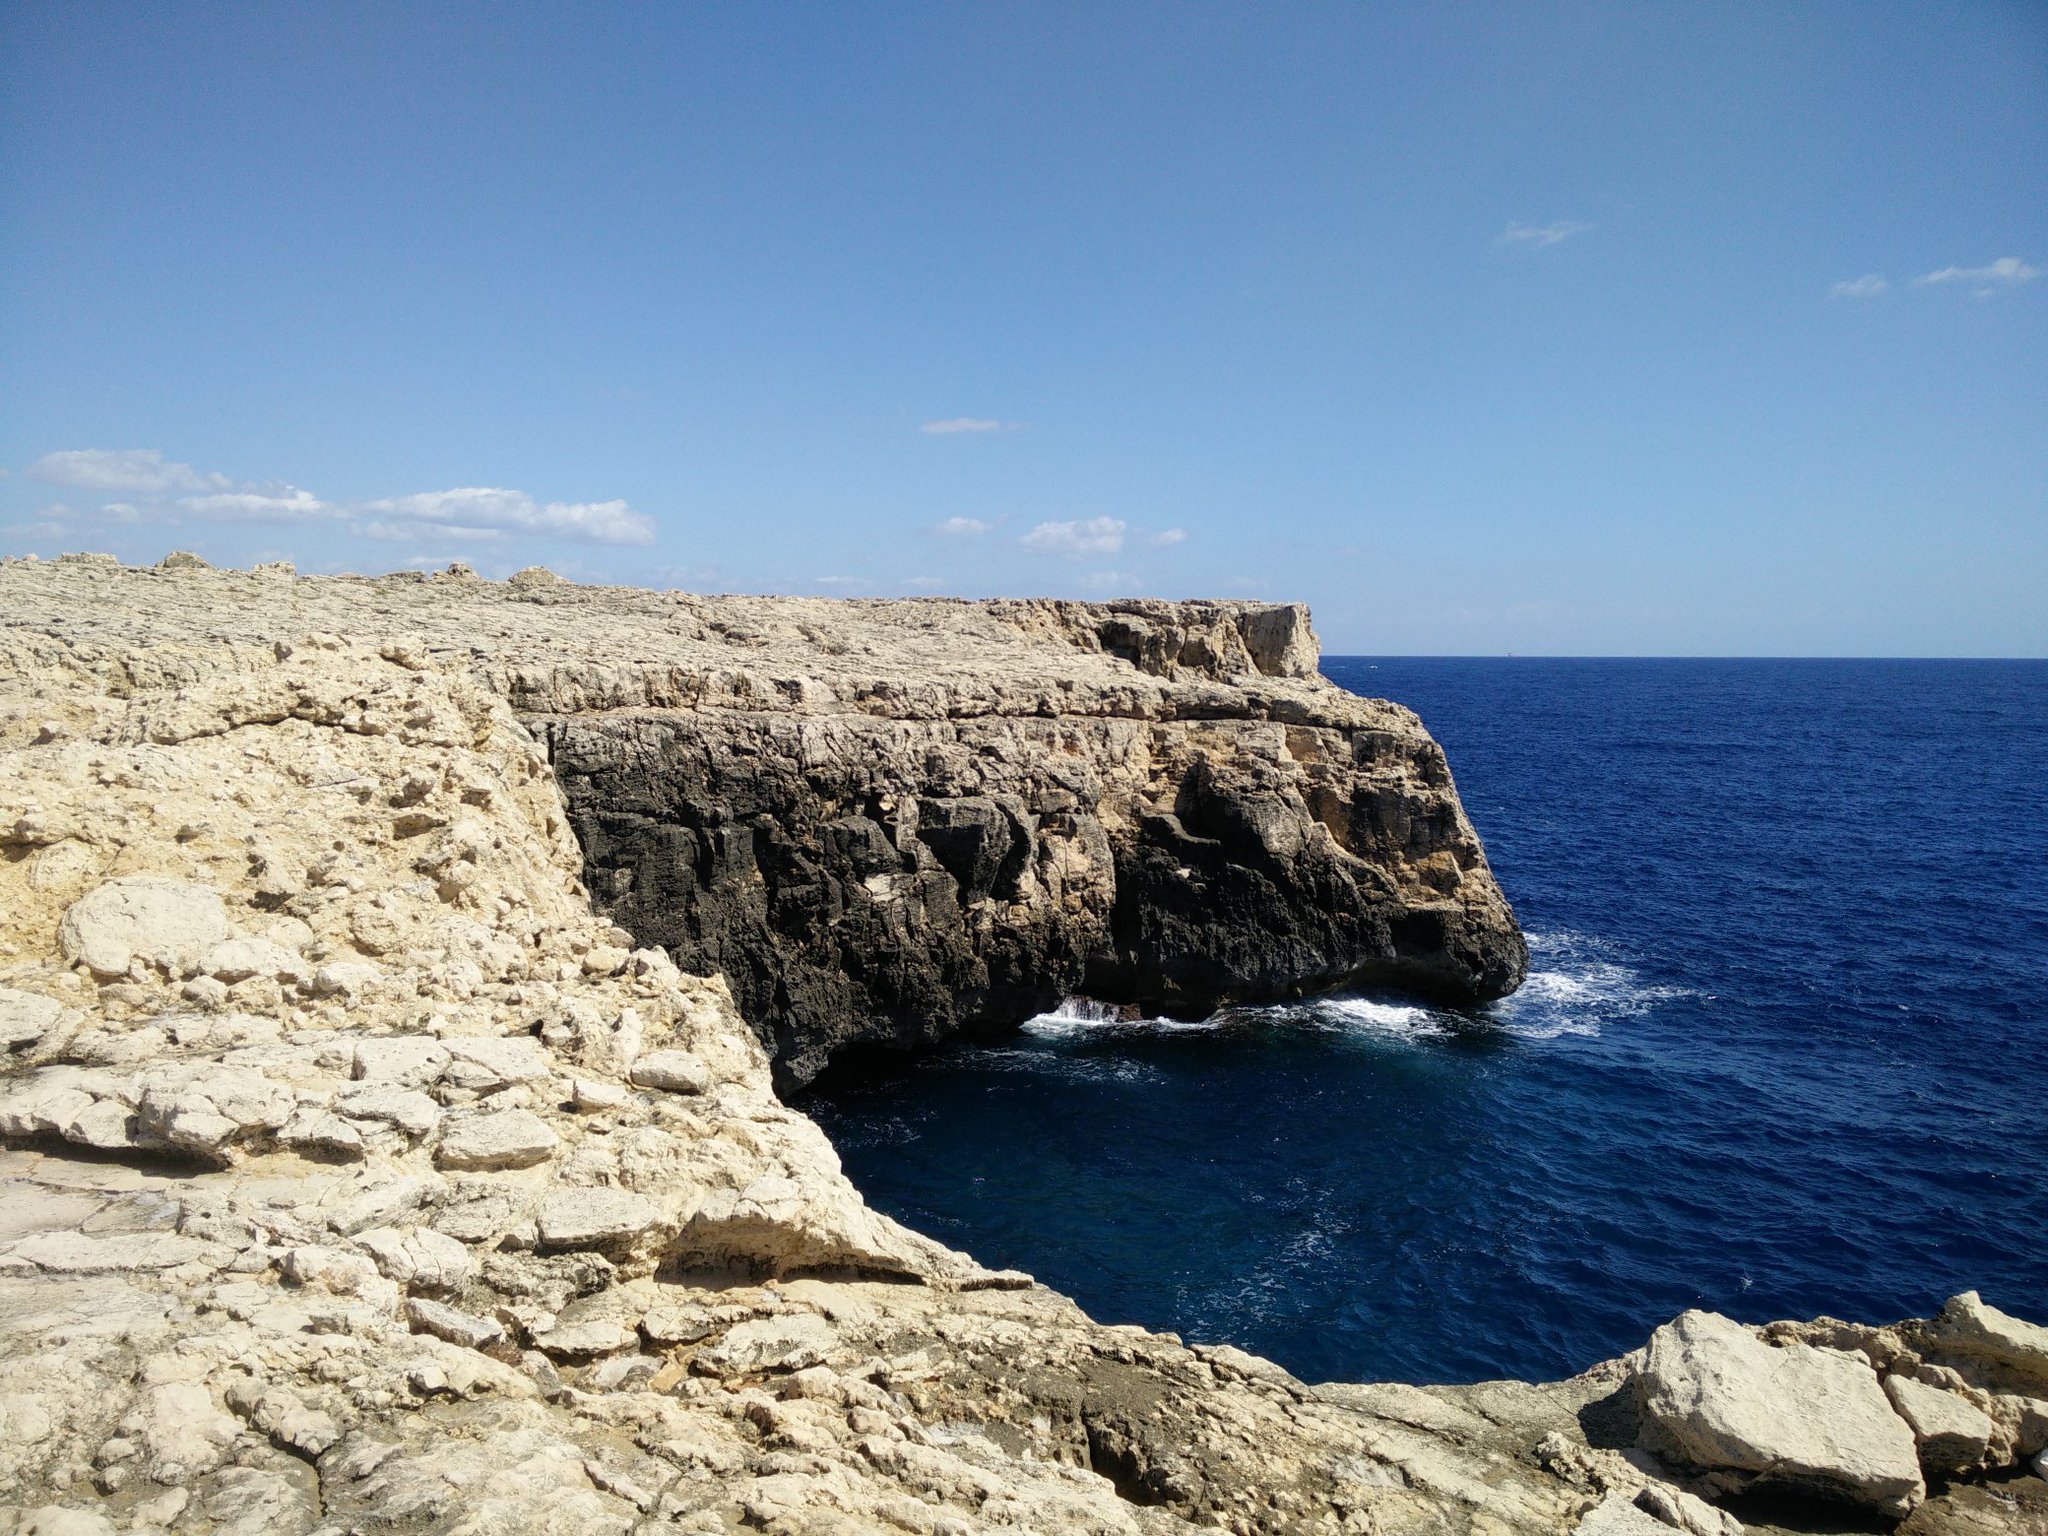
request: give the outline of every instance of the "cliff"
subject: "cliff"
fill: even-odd
[[[293,579],[281,573],[139,572],[85,564],[69,566],[61,634],[73,659],[187,631],[245,651],[288,631],[396,636],[425,662],[459,671],[507,702],[553,763],[598,910],[690,971],[724,976],[787,1083],[807,1079],[846,1042],[929,1043],[957,1030],[998,1033],[1076,993],[1178,1016],[1364,982],[1390,982],[1469,1002],[1509,993],[1526,973],[1525,946],[1457,798],[1442,752],[1407,709],[1349,695],[1316,676],[1317,646],[1304,608],[1274,605],[718,598],[572,586],[535,571],[501,585],[457,577]]]
[[[1916,1532],[2022,1529],[2043,1510],[2035,1478],[1984,1484],[2048,1444],[2048,1336],[1967,1296],[1928,1324],[1747,1329],[1689,1313],[1632,1356],[1555,1385],[1311,1386],[1236,1350],[1096,1323],[1024,1275],[993,1272],[866,1209],[819,1131],[775,1096],[766,1034],[795,1075],[836,1044],[829,997],[858,1002],[874,1038],[986,1026],[1068,985],[1180,1007],[1361,975],[1406,977],[1472,996],[1512,984],[1522,952],[1434,749],[1405,712],[1346,698],[1304,676],[1309,642],[1299,610],[1226,606],[848,605],[567,592],[547,581],[311,579],[81,560],[0,563],[0,1536],[158,1532],[1182,1532],[1735,1532],[1717,1501],[1755,1487],[1819,1495]],[[815,977],[740,1014],[725,976],[755,964]],[[1358,896],[1362,916],[1317,919],[1313,882]],[[1259,937],[1210,957],[1225,902]],[[961,1011],[934,990],[962,976],[982,993]],[[668,917],[684,967],[641,928]],[[845,993],[824,992],[839,956],[859,963]],[[1166,873],[1211,897],[1176,906]]]

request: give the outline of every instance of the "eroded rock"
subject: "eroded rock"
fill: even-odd
[[[1868,1360],[1858,1355],[1801,1344],[1769,1346],[1743,1325],[1712,1313],[1690,1310],[1653,1333],[1637,1382],[1642,1407],[1644,1445],[1667,1460],[1704,1471],[1742,1473],[1755,1483],[1866,1505],[1892,1515],[1904,1515],[1926,1495],[1912,1430],[1895,1412]]]
[[[136,874],[107,882],[68,907],[58,930],[58,948],[65,961],[82,965],[100,977],[115,978],[127,975],[138,962],[183,975],[199,970],[206,955],[230,937],[226,912],[218,892],[189,882]]]

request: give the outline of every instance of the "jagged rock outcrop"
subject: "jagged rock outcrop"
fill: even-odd
[[[1023,1275],[993,1272],[866,1209],[817,1129],[776,1099],[767,1054],[718,977],[693,975],[592,909],[560,788],[512,698],[539,685],[418,633],[438,602],[440,631],[538,645],[470,582],[316,582],[180,568],[156,576],[80,561],[0,567],[0,1535],[732,1532],[975,1536],[984,1532],[1492,1533],[1667,1531],[1734,1536],[1741,1527],[1708,1500],[1757,1480],[1739,1468],[1657,1461],[1643,1448],[1650,1401],[1640,1354],[1554,1385],[1311,1386],[1239,1351],[1094,1322]],[[1966,1295],[1932,1322],[1879,1330],[1827,1322],[1744,1332],[1747,1348],[1857,1352],[1900,1412],[1930,1479],[2004,1470],[2048,1445],[2039,1333]],[[574,607],[540,613],[555,636],[549,699],[631,693],[630,708],[677,708],[666,662],[574,666],[575,652],[634,655],[639,631]],[[1998,1530],[1999,1511],[2040,1509],[2037,1478],[1939,1492],[1911,1516],[1913,1532]],[[1989,1425],[1972,1466],[1956,1434]],[[691,686],[756,693],[736,675]]]

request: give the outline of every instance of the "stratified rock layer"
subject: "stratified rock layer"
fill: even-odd
[[[135,572],[70,560],[0,566],[0,1536],[731,1533],[831,1536],[1230,1532],[1521,1536],[1659,1530],[1738,1536],[1740,1525],[1704,1500],[1760,1483],[1754,1467],[1653,1461],[1637,1444],[1653,1399],[1640,1355],[1549,1386],[1310,1386],[1243,1352],[1095,1322],[1023,1275],[993,1272],[866,1209],[817,1129],[776,1099],[767,1054],[717,976],[696,976],[592,910],[559,786],[509,700],[542,687],[420,638],[421,619],[516,656],[535,641],[503,591],[465,582],[297,582],[284,573]],[[2048,1445],[2040,1332],[1966,1295],[1934,1322],[1873,1330],[1832,1323],[1718,1330],[1744,1355],[1810,1348],[1860,1355],[1931,1475],[2004,1470]],[[679,710],[660,664],[574,661],[635,652],[645,633],[598,605],[542,614],[554,638],[550,700]],[[2043,1507],[2036,1478],[1930,1498],[1911,1530],[1990,1532]],[[758,685],[696,678],[708,694]]]

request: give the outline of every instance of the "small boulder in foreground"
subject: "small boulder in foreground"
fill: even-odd
[[[1913,1432],[1893,1408],[1869,1362],[1861,1356],[1801,1343],[1780,1347],[1765,1343],[1748,1328],[1718,1314],[1692,1310],[1655,1331],[1638,1379],[1645,1445],[1667,1461],[1709,1472],[1747,1473],[1755,1485],[1849,1502],[1895,1517],[1905,1515],[1926,1496]]]

